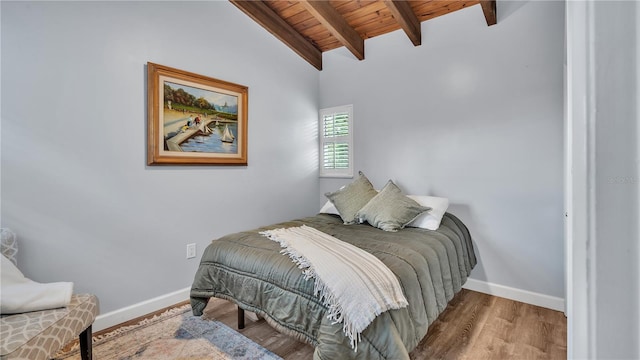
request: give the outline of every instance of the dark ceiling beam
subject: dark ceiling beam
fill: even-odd
[[[481,0],[480,2],[486,21],[488,26],[494,25],[498,23],[497,22],[496,0]]]
[[[299,33],[266,4],[262,1],[228,0],[242,11],[288,46],[295,52],[319,70],[322,70],[322,52]]]
[[[329,3],[329,1],[310,1],[304,0],[300,2],[310,14],[319,21],[322,25],[360,60],[364,60],[364,41],[360,36],[334,8]]]
[[[421,26],[419,20],[413,11],[409,2],[405,0],[385,0],[384,3],[387,7],[393,16],[415,46],[421,45]]]

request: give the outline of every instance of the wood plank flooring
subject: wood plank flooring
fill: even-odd
[[[450,302],[448,307],[431,326],[426,336],[410,354],[412,360],[432,359],[463,359],[467,360],[496,359],[566,359],[566,319],[563,313],[556,311],[464,289]],[[246,328],[238,331],[250,339],[287,360],[304,360],[313,358],[313,347],[278,332],[261,319],[256,321],[246,318]],[[212,298],[205,310],[205,318],[214,318],[237,330],[237,313],[235,305],[225,300]]]

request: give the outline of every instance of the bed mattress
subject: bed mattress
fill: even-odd
[[[448,303],[461,288],[476,263],[471,237],[466,226],[454,215],[446,213],[438,230],[434,231],[418,228],[405,228],[397,232],[386,232],[366,224],[344,225],[338,215],[322,214],[228,235],[214,241],[204,250],[191,290],[191,304],[195,315],[201,315],[210,297],[216,297],[230,300],[242,308],[263,316],[268,323],[279,331],[315,346],[314,359],[409,359],[408,355],[426,334],[429,326],[446,307]],[[342,324],[333,324],[327,318],[327,309],[319,298],[313,295],[314,280],[307,280],[289,257],[280,253],[280,245],[258,233],[265,230],[307,225],[363,249],[380,259],[398,278],[409,304],[407,307],[388,311],[380,315],[363,331],[356,352],[351,348],[349,338],[343,333]]]

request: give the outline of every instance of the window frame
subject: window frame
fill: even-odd
[[[319,139],[319,177],[324,178],[353,178],[354,158],[353,136],[354,132],[354,125],[353,104],[345,105],[320,109],[318,121],[319,127],[318,133]],[[324,149],[325,143],[335,142],[339,139],[341,143],[348,143],[348,160],[349,164],[347,168],[341,169],[324,169]],[[348,113],[348,135],[344,136],[324,137],[324,116],[332,114],[338,114],[341,113]]]

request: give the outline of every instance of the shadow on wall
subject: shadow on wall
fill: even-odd
[[[529,1],[498,1],[497,4],[498,8],[497,9],[497,18],[498,24],[507,19],[525,5]]]
[[[480,257],[480,252],[478,242],[478,237],[481,232],[475,220],[470,207],[466,204],[460,204],[450,203],[447,211],[460,219],[467,227],[471,235],[474,251],[477,259],[477,263],[471,274],[474,279],[483,281],[487,281],[487,276]]]

